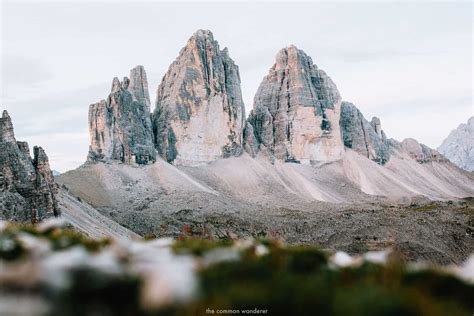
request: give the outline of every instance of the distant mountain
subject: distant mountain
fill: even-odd
[[[463,249],[460,255],[472,250],[462,222],[459,226],[445,224],[446,213],[438,213],[444,221],[433,219],[434,204],[419,205],[429,200],[450,200],[445,205],[466,205],[462,198],[474,196],[474,174],[458,167],[437,151],[411,138],[399,142],[385,135],[379,118],[366,119],[356,105],[343,100],[333,80],[304,51],[292,46],[281,49],[255,95],[253,108],[247,120],[241,93],[239,69],[225,47],[222,51],[210,31],[200,30],[191,37],[158,86],[155,110],[151,114],[148,82],[144,67],[138,65],[123,79],[114,78],[107,98],[89,106],[90,147],[87,162],[78,168],[53,177],[43,151],[38,147],[31,158],[27,145],[14,139],[12,124],[6,112],[0,120],[0,218],[31,222],[61,213],[68,223],[92,237],[110,234],[121,237],[140,235],[178,236],[183,232],[215,238],[233,238],[253,236],[281,237],[293,243],[313,243],[353,252],[363,249],[383,249],[394,244],[407,254],[419,252],[421,258],[452,262],[460,258],[449,249]],[[472,118],[468,130],[459,136],[472,152]],[[410,208],[402,215],[398,211]],[[440,223],[439,229],[430,223]],[[387,211],[381,215],[376,209]],[[349,212],[341,215],[340,209]],[[432,231],[445,233],[433,235]]]
[[[89,112],[91,147],[88,163],[77,169],[65,173],[56,178],[59,184],[68,188],[68,192],[132,230],[140,234],[159,233],[159,226],[168,220],[175,221],[180,210],[203,210],[215,215],[223,211],[259,213],[263,210],[294,209],[313,211],[318,203],[363,203],[385,198],[390,201],[423,197],[434,201],[474,196],[474,175],[454,165],[438,152],[411,138],[399,142],[386,136],[379,118],[366,119],[356,106],[343,100],[333,80],[315,64],[310,56],[294,46],[283,48],[277,53],[275,61],[257,90],[252,111],[245,122],[238,67],[230,58],[228,49],[221,50],[210,31],[199,30],[192,36],[170,67],[157,90],[157,102],[150,127],[148,105],[149,97],[145,69],[141,66],[132,71],[130,81],[127,77],[121,82],[115,78],[108,98]]]
[[[453,130],[437,150],[455,164],[461,168],[474,173],[474,116],[468,119],[467,124],[460,124],[457,129]]]
[[[53,176],[57,176],[61,175],[61,172],[60,172],[56,170],[52,170],[52,172]]]

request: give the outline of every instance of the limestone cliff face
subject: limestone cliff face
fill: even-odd
[[[242,140],[245,115],[245,111],[241,93],[239,72],[238,67],[230,57],[227,49],[221,50],[210,31],[199,30],[188,40],[187,44],[180,52],[176,60],[172,63],[158,88],[157,93],[156,107],[153,116],[154,132],[156,147],[160,155],[167,161],[177,165],[196,165],[213,161],[217,159],[240,155],[242,151]]]
[[[312,59],[294,46],[290,46],[279,51],[276,57],[276,62],[260,85],[254,99],[254,107],[247,120],[252,126],[255,137],[259,144],[259,150],[263,150],[275,158],[285,161],[299,161],[303,162],[316,161],[329,161],[341,158],[343,151],[343,147],[339,125],[341,98],[336,86],[326,73],[313,64]]]
[[[148,85],[145,71],[143,66],[137,66],[130,71],[130,79],[125,76],[121,83],[117,77],[113,79],[111,91],[107,99],[91,105],[89,109],[89,127],[91,143],[88,158],[89,162],[117,160],[127,164],[147,164],[156,161],[156,152],[154,147],[150,111],[150,100],[148,92]]]
[[[0,218],[8,220],[26,222],[37,222],[49,217],[59,215],[59,211],[56,198],[58,189],[55,183],[49,164],[48,158],[43,149],[35,146],[33,152],[33,158],[31,158],[27,142],[17,142],[14,134],[12,122],[10,117],[5,110],[0,119]]]
[[[351,103],[347,102],[342,102],[340,120],[340,126],[344,144],[347,147],[352,149],[362,155],[382,165],[386,163],[390,157],[388,143],[385,134],[381,128],[381,124],[380,119],[373,117],[370,123],[367,121],[357,107]]]
[[[474,117],[471,117],[466,124],[460,124],[457,129],[453,130],[437,150],[456,165],[468,171],[474,172]]]

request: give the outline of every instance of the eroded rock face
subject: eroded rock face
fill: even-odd
[[[471,117],[466,124],[462,124],[456,129],[451,132],[438,149],[439,152],[459,167],[469,171],[474,172],[474,117]]]
[[[341,106],[340,125],[344,146],[352,149],[362,155],[382,165],[388,161],[390,156],[389,153],[388,143],[385,134],[381,128],[381,124],[380,119],[373,117],[370,123],[366,120],[358,108],[351,103],[343,101]]]
[[[424,163],[437,162],[443,163],[449,161],[437,151],[428,147],[427,145],[421,144],[416,140],[411,138],[406,138],[402,142],[398,142],[392,139],[390,141],[390,147],[394,147],[393,148],[409,155],[413,159],[422,164]]]
[[[210,31],[199,30],[188,40],[187,44],[181,51],[176,60],[172,63],[157,90],[157,97],[153,120],[156,147],[159,153],[164,159],[177,165],[196,165],[213,161],[217,159],[240,155],[242,151],[242,133],[245,117],[245,111],[241,93],[239,72],[238,67],[230,57],[227,49],[221,50]]]
[[[41,147],[34,147],[33,154],[33,160],[30,156],[29,148],[27,142],[17,142],[14,134],[12,122],[10,117],[5,110],[0,119],[0,217],[7,220],[25,222],[37,222],[49,217],[59,215],[59,211],[56,198],[58,189],[51,171],[47,155]]]
[[[260,85],[254,99],[254,107],[248,119],[253,128],[254,135],[258,142],[260,149],[265,151],[275,158],[285,161],[299,161],[303,162],[316,161],[329,161],[341,158],[343,151],[343,146],[339,126],[341,98],[336,86],[326,73],[313,64],[312,59],[294,46],[290,46],[279,51],[276,57],[276,62]]]
[[[137,66],[130,71],[130,79],[125,77],[121,83],[117,77],[113,79],[111,91],[107,99],[91,105],[89,109],[89,127],[91,143],[88,158],[89,162],[117,160],[127,164],[147,164],[156,161],[156,153],[153,142],[153,137],[150,113],[150,100],[148,92],[148,85],[145,71],[143,66]]]

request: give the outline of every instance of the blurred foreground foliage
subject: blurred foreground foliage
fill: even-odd
[[[193,299],[183,302],[173,302],[153,309],[142,305],[142,280],[135,274],[112,275],[88,268],[73,269],[70,276],[70,286],[59,291],[33,287],[28,290],[38,293],[52,304],[49,315],[210,315],[209,310],[214,310],[214,315],[225,310],[229,314],[242,314],[244,310],[263,310],[269,315],[358,315],[362,316],[381,315],[418,315],[441,316],[472,315],[474,311],[474,285],[466,283],[452,275],[432,269],[409,269],[407,265],[395,258],[382,265],[368,262],[348,267],[337,267],[331,263],[329,253],[312,246],[287,246],[276,242],[261,240],[248,247],[238,248],[239,259],[219,262],[209,265],[197,264],[195,269],[198,282],[198,293]],[[40,229],[30,225],[12,225],[0,231],[0,263],[11,264],[28,260],[28,252],[17,236],[25,234],[48,240],[55,252],[75,246],[83,246],[88,252],[99,253],[110,244],[111,240],[94,241],[71,229]],[[217,249],[235,248],[236,242],[229,240],[220,241],[186,238],[174,242],[170,249],[177,255],[186,254],[196,258],[196,262],[210,252]],[[0,293],[17,290],[0,282]],[[265,247],[265,254],[256,252],[257,245]]]
[[[409,271],[404,263],[394,258],[384,265],[366,262],[359,266],[342,268],[335,268],[330,265],[327,253],[310,246],[283,246],[276,243],[266,242],[269,246],[270,252],[263,256],[256,256],[250,251],[245,254],[240,261],[218,263],[199,272],[202,292],[199,300],[189,304],[171,308],[166,311],[166,315],[203,315],[208,307],[214,310],[268,310],[267,315],[358,315],[362,316],[383,315],[425,315],[430,316],[441,315],[472,315],[474,308],[474,286],[468,284],[451,275],[432,270]],[[197,241],[191,241],[195,247]]]

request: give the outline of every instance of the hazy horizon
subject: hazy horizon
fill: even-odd
[[[1,109],[7,109],[12,117],[17,139],[28,141],[30,146],[41,145],[49,155],[52,168],[63,172],[85,163],[89,142],[87,119],[89,105],[107,97],[113,77],[128,76],[129,69],[139,64],[144,65],[148,76],[150,96],[154,104],[156,89],[168,68],[188,39],[198,29],[210,29],[221,48],[228,47],[230,55],[239,67],[242,83],[242,89],[247,115],[253,106],[253,97],[262,79],[272,65],[278,50],[292,44],[305,51],[336,83],[344,100],[354,103],[369,121],[372,116],[378,116],[388,137],[400,140],[411,137],[433,148],[438,147],[450,131],[473,115],[472,68],[472,3],[319,3],[205,3],[109,2],[95,3],[70,1],[66,3],[33,1],[27,2],[2,1],[1,72],[2,76]]]

